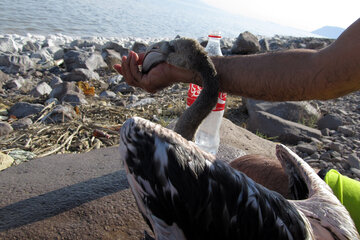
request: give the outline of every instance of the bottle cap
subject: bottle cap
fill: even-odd
[[[215,38],[221,38],[221,32],[219,31],[215,31],[211,32],[208,36],[208,37]]]

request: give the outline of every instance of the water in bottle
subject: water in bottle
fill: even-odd
[[[220,141],[220,136],[219,132],[222,119],[224,113],[226,97],[226,93],[219,92],[218,101],[216,105],[209,115],[206,117],[200,125],[195,135],[195,143],[202,149],[210,153],[215,155],[217,153]],[[209,56],[222,56],[220,45],[220,41],[221,37],[219,33],[213,33],[208,36],[209,38],[208,43],[205,49]],[[190,84],[188,93],[187,102],[188,108],[195,101],[201,90],[200,86],[194,84]]]

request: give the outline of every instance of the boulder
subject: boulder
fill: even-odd
[[[236,125],[229,120],[224,117],[221,124],[220,133],[220,146],[223,145],[232,147],[236,149],[239,149],[247,154],[259,154],[271,158],[276,159],[275,150],[276,145],[274,142],[264,139],[245,129]]]
[[[67,51],[64,55],[64,60],[67,71],[69,72],[77,68],[83,68],[91,70],[94,70],[107,67],[107,65],[103,59],[100,53],[96,52],[90,53],[85,51],[79,50],[69,50],[71,51]]]
[[[25,117],[38,114],[44,107],[42,104],[33,104],[25,102],[19,102],[15,104],[9,109],[9,115],[13,115],[17,118],[19,119]]]
[[[231,51],[232,54],[253,54],[259,52],[261,48],[257,37],[249,32],[245,31],[247,32],[244,32],[239,35],[232,48]]]
[[[318,129],[323,129],[327,128],[333,130],[337,130],[339,126],[341,126],[343,123],[342,117],[338,114],[334,113],[329,113],[320,118],[317,123]]]
[[[82,68],[77,68],[75,69],[74,69],[70,72],[64,73],[61,77],[63,81],[67,81],[70,82],[72,81],[76,82],[83,81],[95,80],[99,80],[100,79],[99,74],[91,70]]]
[[[321,133],[319,130],[308,127],[301,124],[289,121],[281,118],[272,114],[262,111],[249,112],[249,118],[247,124],[247,129],[253,132],[257,133],[273,138],[277,141],[284,143],[292,144],[296,144],[300,141],[310,142],[311,138],[315,138],[319,139],[321,137]]]
[[[35,68],[35,64],[28,56],[24,55],[19,55],[1,54],[0,57],[0,69],[7,73],[14,74],[18,73],[25,74],[27,71]]]
[[[292,121],[298,123],[307,123],[311,120],[315,125],[320,116],[320,112],[315,108],[307,101],[303,101],[271,102],[259,100],[256,100],[247,98],[245,101],[248,112],[261,111],[267,112],[274,115],[289,121]]]
[[[0,153],[0,171],[1,171],[9,167],[13,164],[14,160],[12,157],[1,152]]]
[[[46,82],[42,82],[40,83],[32,90],[30,94],[35,97],[40,97],[45,95],[49,95],[51,93],[52,89]]]
[[[13,129],[11,125],[9,123],[5,122],[0,122],[0,136],[4,136],[7,135],[13,131]]]
[[[7,53],[16,53],[18,50],[18,48],[16,44],[12,38],[4,37],[0,37],[0,52]]]
[[[139,212],[129,186],[124,169],[119,160],[118,146],[90,151],[89,153],[55,155],[34,159],[26,164],[22,164],[10,168],[0,175],[0,193],[9,195],[5,198],[0,198],[0,216],[7,216],[0,225],[0,239],[55,239],[59,238],[66,239],[111,239],[138,240],[144,238],[144,230],[150,233],[151,231]],[[262,139],[243,128],[237,126],[227,119],[223,119],[221,127],[221,144],[225,149],[242,150],[249,154],[263,154],[275,159],[275,143]],[[238,156],[224,153],[231,159]]]

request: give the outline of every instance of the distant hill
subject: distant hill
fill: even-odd
[[[329,26],[325,26],[321,28],[311,32],[312,33],[323,36],[327,38],[336,39],[345,29],[339,27]]]

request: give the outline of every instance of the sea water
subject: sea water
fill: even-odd
[[[146,38],[166,37],[173,38],[178,35],[195,38],[205,36],[211,31],[215,29],[221,30],[223,37],[237,37],[241,32],[246,31],[265,36],[271,36],[275,34],[291,36],[311,36],[310,33],[288,27],[235,15],[207,5],[200,0],[85,0],[0,0],[0,34],[13,34],[26,35],[26,33],[44,35],[60,33],[65,35],[74,36],[132,37]]]

